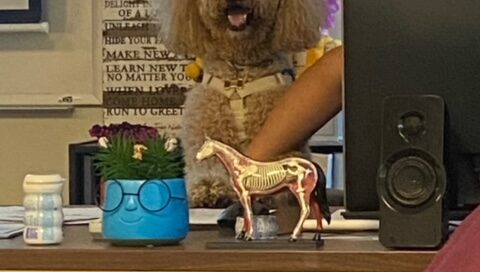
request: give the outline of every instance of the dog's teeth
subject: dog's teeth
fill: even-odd
[[[245,14],[239,14],[237,15],[228,15],[229,22],[234,26],[237,27],[239,27],[245,24],[246,24],[247,19],[247,15]]]

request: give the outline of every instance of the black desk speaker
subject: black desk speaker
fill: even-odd
[[[384,246],[395,248],[432,248],[440,246],[446,237],[447,224],[446,207],[446,192],[447,182],[443,159],[445,112],[444,100],[438,96],[428,95],[406,95],[404,96],[389,96],[384,99],[382,114],[382,127],[380,164],[377,176],[377,189],[379,198],[380,220],[379,239]]]

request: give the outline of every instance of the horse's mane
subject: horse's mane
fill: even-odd
[[[250,158],[249,158],[245,155],[236,149],[228,145],[217,140],[211,139],[210,139],[213,143],[230,151],[236,156],[242,158],[247,158],[251,160]]]

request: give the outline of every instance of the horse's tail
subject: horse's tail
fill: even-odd
[[[329,223],[330,223],[331,218],[331,214],[329,208],[327,197],[326,188],[326,179],[323,171],[320,166],[316,163],[312,162],[314,165],[316,169],[318,177],[315,187],[314,191],[312,192],[314,199],[318,204],[320,208],[320,210],[325,220]]]

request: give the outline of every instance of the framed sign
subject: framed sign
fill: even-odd
[[[41,18],[42,10],[42,0],[0,0],[0,23],[36,23],[40,22]]]

